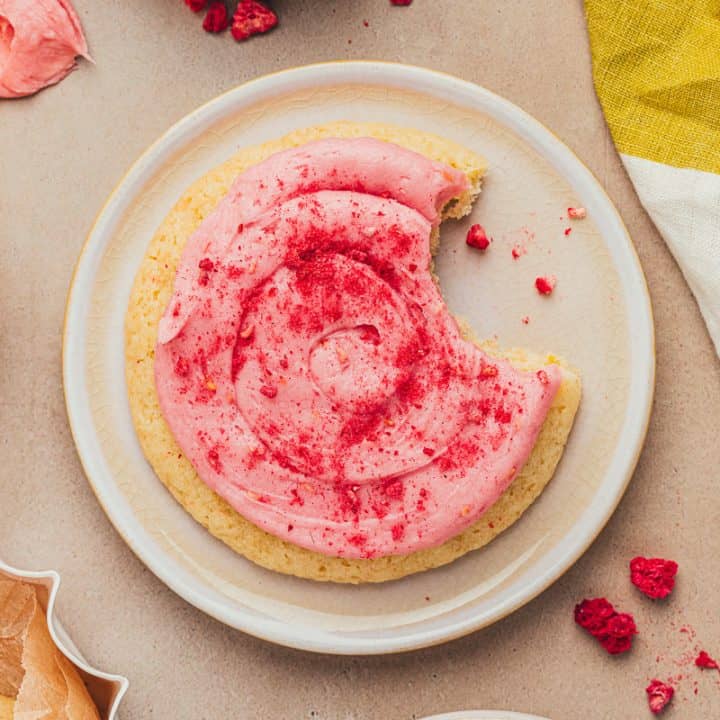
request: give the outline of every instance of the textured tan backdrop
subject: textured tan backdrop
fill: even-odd
[[[505,707],[565,720],[634,720],[648,716],[643,690],[650,675],[683,674],[673,718],[695,720],[720,715],[720,676],[675,666],[673,660],[693,645],[679,627],[690,622],[703,646],[720,656],[720,502],[717,475],[720,464],[720,368],[694,302],[673,260],[638,203],[611,144],[592,90],[587,42],[580,2],[567,0],[418,0],[409,8],[390,8],[386,0],[275,0],[283,25],[275,32],[242,45],[203,34],[199,20],[177,0],[76,0],[97,66],[86,65],[59,86],[29,100],[0,103],[0,556],[22,567],[59,569],[63,578],[58,611],[76,641],[94,663],[130,676],[123,717],[183,720],[230,718],[407,719],[453,709]],[[596,173],[620,209],[634,239],[648,279],[656,318],[658,368],[656,401],[646,447],[628,493],[604,533],[574,569],[534,602],[494,627],[441,647],[403,656],[353,659],[315,656],[275,647],[227,628],[200,613],[164,587],[130,552],[106,519],[83,476],[67,426],[61,387],[60,347],[65,296],[77,254],[96,211],[135,157],[174,121],[213,96],[259,74],[314,61],[348,58],[383,59],[429,66],[477,82],[513,100],[552,128]],[[572,625],[571,612],[577,598],[603,592],[635,613],[642,632],[630,657],[609,659]],[[626,581],[626,561],[636,553],[666,554],[680,561],[682,577],[671,603],[660,607],[641,600]]]

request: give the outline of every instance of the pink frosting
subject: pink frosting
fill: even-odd
[[[464,174],[448,166],[430,162],[410,151],[401,151],[394,145],[366,138],[353,140],[330,138],[278,153],[240,175],[213,215],[208,218],[187,245],[180,263],[175,282],[175,297],[184,303],[176,312],[166,313],[160,322],[159,337],[162,342],[170,341],[184,324],[192,309],[198,262],[203,256],[220,256],[234,237],[229,232],[236,229],[239,222],[248,225],[285,200],[322,189],[331,190],[350,190],[382,196],[390,196],[416,210],[435,225],[439,219],[439,208],[468,185]]]
[[[332,556],[364,558],[407,553],[440,544],[475,522],[503,493],[528,457],[561,380],[561,369],[551,365],[536,373],[521,373],[506,362],[492,359],[463,339],[430,274],[429,233],[438,219],[437,209],[468,186],[464,174],[389,143],[365,139],[324,140],[278,154],[244,173],[187,244],[156,348],[155,377],[162,412],[179,444],[204,482],[252,522],[287,541]]]
[[[26,96],[60,81],[76,67],[75,58],[80,55],[89,59],[87,46],[78,17],[69,0],[0,0],[0,97],[11,98]]]

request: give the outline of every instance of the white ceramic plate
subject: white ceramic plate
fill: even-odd
[[[64,341],[64,379],[68,412],[77,447],[90,482],[112,523],[147,566],[186,600],[229,625],[284,645],[332,653],[383,653],[413,649],[451,639],[494,622],[530,600],[566,571],[599,533],[621,497],[635,465],[647,427],[654,380],[653,328],[648,294],[636,254],[620,218],[597,181],[571,151],[538,122],[507,101],[475,85],[424,69],[375,62],[326,64],[300,68],[257,79],[208,103],[176,124],[137,161],[103,207],[80,258],[69,296]],[[567,358],[583,375],[585,394],[568,448],[552,483],[522,519],[487,547],[441,569],[377,586],[347,587],[308,582],[261,570],[216,541],[175,503],[144,460],[132,426],[124,383],[123,320],[132,281],[152,233],[186,187],[240,147],[278,137],[291,130],[336,119],[379,120],[412,126],[447,136],[487,156],[491,169],[471,219],[445,227],[437,267],[449,308],[467,318],[481,337],[497,336],[501,345],[553,350]],[[468,223],[481,220],[496,241],[484,256],[467,248],[463,241]],[[541,298],[533,288],[534,277],[551,272],[559,277],[553,297]],[[565,236],[567,206],[585,205],[589,216]],[[510,250],[516,243],[528,253],[513,261]]]
[[[458,711],[424,718],[420,720],[547,720],[538,716],[506,711],[479,711]]]

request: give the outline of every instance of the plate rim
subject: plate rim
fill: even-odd
[[[447,642],[493,624],[528,603],[560,578],[587,550],[602,531],[624,495],[636,466],[647,435],[655,387],[655,347],[653,313],[646,280],[632,239],[617,209],[596,176],[558,136],[522,108],[480,85],[436,70],[393,62],[366,60],[323,62],[289,68],[254,78],[218,95],[176,121],[140,154],[113,188],[95,218],[80,251],[67,294],[62,337],[63,389],[68,420],[76,450],[91,488],[112,525],[137,557],[166,585],[192,605],[225,624],[262,639],[293,648],[336,654],[371,655],[410,651]],[[319,73],[318,84],[357,83],[400,86],[433,96],[432,85],[449,84],[472,105],[482,99],[505,117],[504,124],[518,134],[518,128],[508,123],[511,118],[525,130],[519,136],[548,160],[550,155],[574,165],[578,180],[582,180],[594,191],[614,222],[632,261],[633,280],[638,290],[634,315],[641,321],[643,337],[635,337],[631,359],[632,377],[642,371],[649,380],[643,388],[631,387],[628,394],[638,396],[628,404],[620,441],[613,450],[614,463],[622,466],[621,474],[596,509],[597,497],[611,475],[611,466],[591,503],[553,551],[554,560],[550,567],[491,611],[423,632],[419,629],[387,638],[359,637],[295,626],[280,620],[259,618],[251,611],[237,605],[231,611],[190,585],[191,574],[176,566],[177,576],[167,564],[177,564],[160,551],[162,558],[127,531],[118,513],[105,501],[103,483],[94,478],[91,435],[96,436],[89,409],[82,406],[85,394],[84,348],[73,342],[85,311],[79,281],[92,279],[92,251],[98,246],[104,248],[101,225],[105,217],[124,210],[123,187],[141,180],[161,154],[170,153],[175,145],[183,142],[183,132],[192,131],[194,124],[212,121],[215,112],[221,117],[227,104],[257,92],[281,91]],[[592,509],[593,518],[588,531],[586,515]],[[622,446],[622,459],[616,457]],[[629,292],[626,280],[622,289]]]

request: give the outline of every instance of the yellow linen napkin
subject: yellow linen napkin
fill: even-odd
[[[720,355],[720,0],[585,0],[593,64],[595,86],[614,141],[640,199],[670,247],[696,297],[717,350]]]

